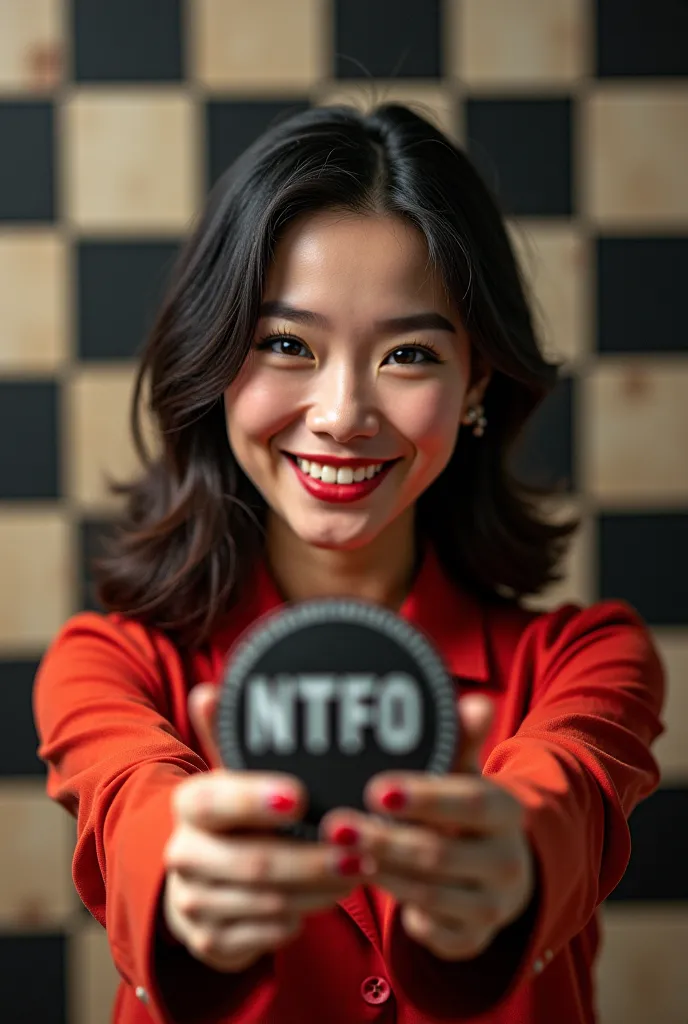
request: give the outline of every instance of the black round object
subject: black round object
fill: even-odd
[[[310,797],[303,824],[291,831],[313,837],[324,812],[339,805],[363,809],[363,789],[371,776],[385,770],[413,770],[446,773],[454,762],[458,741],[454,683],[437,653],[424,635],[389,610],[357,599],[326,599],[291,605],[262,618],[243,636],[229,657],[218,705],[217,740],[223,762],[228,768],[288,772],[303,780]]]

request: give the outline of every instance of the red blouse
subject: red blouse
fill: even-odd
[[[395,901],[374,886],[361,886],[333,909],[311,916],[292,944],[238,976],[207,969],[180,944],[167,944],[160,930],[160,898],[164,879],[163,850],[173,829],[171,790],[189,774],[209,769],[187,713],[187,693],[199,681],[220,681],[227,652],[241,631],[259,615],[283,603],[265,569],[259,568],[254,590],[202,650],[178,649],[165,634],[119,614],[78,613],[65,624],[44,655],[34,686],[34,715],[40,741],[38,754],[48,766],[47,793],[78,819],[72,879],[84,904],[107,931],[111,954],[121,978],[111,1024],[351,1024],[366,1021],[420,1024],[455,1021],[496,1024],[588,1024],[596,1019],[592,968],[599,940],[597,908],[623,877],[631,853],[627,816],[659,783],[659,769],[649,748],[663,729],[664,671],[647,629],[632,608],[620,601],[604,601],[586,609],[569,603],[545,614],[488,605],[453,585],[434,556],[429,552],[400,614],[430,636],[463,692],[482,691],[495,702],[494,723],[480,755],[483,773],[518,796],[526,808],[526,823],[538,867],[538,896],[523,918],[502,930],[485,952],[468,962],[441,962],[405,934]]]

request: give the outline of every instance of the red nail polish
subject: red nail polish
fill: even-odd
[[[269,807],[273,810],[280,813],[288,813],[294,810],[297,805],[297,800],[293,795],[276,792],[269,795],[267,802]]]
[[[397,811],[403,808],[407,800],[406,794],[401,789],[394,787],[383,792],[380,797],[380,802],[382,806],[391,811]]]
[[[332,830],[330,836],[330,840],[336,844],[346,846],[354,845],[358,842],[360,837],[358,831],[350,826],[345,825],[341,825]]]
[[[337,863],[337,870],[342,875],[349,876],[359,874],[361,871],[362,866],[361,857],[357,855],[344,855]]]

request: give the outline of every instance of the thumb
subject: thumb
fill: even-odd
[[[188,706],[189,716],[193,727],[200,741],[204,755],[211,768],[219,768],[224,765],[215,738],[215,727],[219,693],[218,687],[211,683],[202,683],[195,686],[188,695]]]
[[[494,707],[492,701],[486,696],[479,694],[471,694],[459,699],[458,704],[458,709],[460,728],[460,749],[453,771],[473,773],[480,773],[481,769],[479,762],[480,749],[488,734],[492,724],[494,713]]]

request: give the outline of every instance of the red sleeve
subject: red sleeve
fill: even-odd
[[[159,1024],[215,1024],[220,1017],[242,1024],[257,1020],[272,997],[272,963],[268,957],[240,976],[215,972],[190,955],[183,945],[164,941],[160,905],[165,876],[163,850],[173,830],[171,791],[190,774],[209,769],[204,760],[184,743],[164,711],[167,698],[160,668],[177,654],[165,638],[151,639],[151,634],[138,624],[85,612],[72,618],[53,641],[42,661],[34,684],[33,709],[39,740],[38,756],[48,764],[47,794],[77,818],[77,837],[72,874],[79,896],[96,920],[106,928],[113,962],[125,982],[148,993],[148,1011]]]
[[[657,788],[661,776],[650,746],[665,729],[660,719],[665,691],[664,669],[648,630],[633,609],[622,601],[606,601],[584,610],[570,604],[535,619],[524,632],[513,660],[508,688],[531,694],[527,712],[514,735],[497,743],[484,764],[482,773],[514,794],[526,808],[526,829],[535,857],[537,882],[534,900],[521,918],[503,930],[484,953],[471,960],[451,964],[434,957],[405,934],[396,908],[389,934],[389,959],[398,982],[412,1001],[437,1020],[465,1020],[494,1007],[535,974],[542,959],[549,960],[586,926],[596,909],[622,879],[630,858],[630,836],[627,819],[634,807]]]

